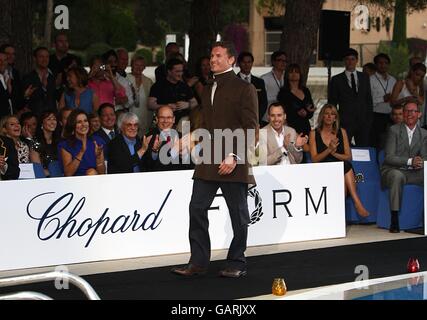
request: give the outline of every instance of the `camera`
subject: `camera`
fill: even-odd
[[[104,64],[100,66],[100,70],[101,70],[105,71],[106,69],[106,65]]]

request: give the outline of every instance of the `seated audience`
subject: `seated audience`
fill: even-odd
[[[58,160],[57,146],[59,142],[60,138],[60,127],[59,129],[56,113],[52,111],[46,111],[41,114],[40,120],[40,125],[37,129],[35,140],[33,147],[34,151],[38,153],[40,160],[45,172],[45,174],[48,178],[50,175],[49,169],[49,165],[53,162]]]
[[[90,136],[100,129],[101,128],[101,124],[99,114],[97,113],[90,113],[88,117],[90,126],[90,130],[89,135]]]
[[[61,138],[65,137],[64,136],[64,133],[67,122],[67,120],[73,109],[68,107],[61,108],[58,114],[58,118],[61,134]]]
[[[78,109],[74,109],[69,116],[65,129],[64,136],[65,140],[61,141],[58,145],[59,158],[63,166],[65,176],[78,176],[104,174],[105,172],[105,165],[101,139],[95,136],[88,137],[89,129],[88,115],[82,110]]]
[[[116,121],[117,117],[113,105],[106,103],[101,105],[98,111],[101,126],[99,130],[94,133],[93,135],[101,139],[103,144],[104,152],[104,156],[107,161],[108,159],[108,143],[118,134],[118,130],[116,128]]]
[[[20,119],[21,129],[22,127],[21,134],[21,138],[26,142],[31,145],[36,133],[38,122],[37,118],[35,114],[31,112],[26,112],[21,115]]]
[[[121,173],[126,173],[139,172],[143,171],[143,163],[142,158],[148,149],[148,145],[152,137],[143,136],[143,140],[141,141],[137,134],[138,134],[138,116],[129,112],[121,115],[118,120],[118,126],[120,129],[120,133],[114,139],[109,142],[108,149],[108,174]]]
[[[12,139],[14,143],[18,156],[18,160],[19,164],[36,163],[41,163],[37,153],[32,149],[30,148],[28,144],[24,142],[21,138],[21,126],[18,118],[13,115],[2,117],[0,123],[1,135],[4,135]]]
[[[427,131],[418,125],[418,120],[421,116],[420,107],[417,103],[411,102],[407,102],[404,107],[404,122],[393,126],[389,129],[385,149],[385,159],[381,169],[382,185],[390,189],[390,207],[391,213],[390,232],[395,233],[400,232],[398,213],[400,209],[402,197],[403,184],[417,184],[422,186],[424,182],[424,175],[423,164],[427,159]]]
[[[192,169],[194,166],[188,153],[184,155],[182,153],[182,143],[177,132],[173,130],[175,119],[172,108],[165,106],[161,106],[157,112],[157,126],[148,133],[147,136],[152,137],[148,146],[148,150],[143,157],[143,166],[146,171],[160,171],[175,170]]]
[[[292,164],[300,163],[302,161],[303,153],[303,146],[308,142],[308,137],[302,133],[298,135],[294,129],[286,125],[285,126],[286,118],[286,114],[283,105],[280,103],[274,103],[269,106],[268,112],[269,120],[269,124],[265,127],[261,129],[261,132],[266,131],[265,133],[260,133],[260,148],[262,148],[265,143],[267,148],[267,165]],[[261,160],[260,164],[263,164]]]
[[[0,180],[15,180],[19,178],[20,171],[17,153],[14,144],[13,140],[7,137],[0,135]]]
[[[357,193],[353,168],[351,164],[351,152],[347,134],[345,129],[340,127],[338,111],[334,105],[326,104],[321,110],[318,117],[318,125],[316,129],[311,131],[310,134],[309,145],[311,158],[313,162],[330,162],[343,161],[344,163],[345,183],[346,191],[348,191],[354,202],[355,208],[359,215],[363,217],[368,217],[369,213],[364,207]]]

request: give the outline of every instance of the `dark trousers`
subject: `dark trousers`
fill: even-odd
[[[373,124],[371,132],[371,145],[375,147],[379,150],[383,149],[383,148],[385,144],[385,137],[387,129],[390,123],[390,114],[374,113]]]
[[[356,147],[367,147],[371,146],[370,141],[370,126],[366,125],[368,126],[361,125],[361,126],[357,128],[353,127],[344,127],[346,130],[348,137],[349,143],[351,144],[353,136],[354,138]]]
[[[189,241],[190,239],[191,254],[190,263],[205,268],[209,265],[211,250],[210,239],[208,229],[209,225],[208,216],[208,211],[217,193],[218,188],[220,188],[227,204],[229,211],[234,235],[227,256],[227,267],[242,270],[246,270],[246,259],[244,253],[247,246],[247,239],[249,218],[249,214],[247,202],[247,195],[248,187],[246,183],[224,182],[218,182],[195,179],[193,185],[193,192],[189,208],[190,214]]]

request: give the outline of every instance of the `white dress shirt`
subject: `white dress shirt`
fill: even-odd
[[[267,94],[268,106],[272,103],[277,101],[277,97],[280,90],[283,87],[284,83],[284,74],[282,74],[281,78],[279,79],[278,80],[272,70],[269,72],[261,76],[265,83],[265,86]],[[268,121],[268,117],[267,110],[264,115],[259,115],[262,116],[262,120],[266,122],[270,122]]]
[[[242,79],[248,82],[249,83],[251,83],[251,74],[247,75],[246,75],[240,72],[240,74],[239,74],[241,78]]]
[[[283,154],[282,159],[281,157],[280,165],[289,164],[290,164],[290,162],[288,156],[288,152],[284,146],[284,140],[285,136],[284,133],[285,131],[283,126],[281,133],[279,133],[275,130],[273,129],[274,134],[279,148],[280,148]]]
[[[391,94],[394,86],[396,82],[395,78],[387,74],[385,79],[383,75],[382,75],[377,72],[370,77],[371,92],[374,106],[373,107],[373,111],[377,113],[388,114],[391,112],[391,107],[389,102],[384,102],[384,96],[387,94]]]
[[[351,79],[351,74],[355,74],[354,75],[356,86],[356,91],[358,91],[358,85],[359,87],[358,80],[357,71],[355,70],[352,72],[345,70],[345,74],[347,78],[348,83],[350,87],[351,88],[352,88]]]

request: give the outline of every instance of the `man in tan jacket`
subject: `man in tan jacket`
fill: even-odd
[[[308,142],[308,137],[301,134],[299,136],[293,128],[285,125],[286,115],[284,108],[280,103],[274,103],[269,106],[267,113],[269,120],[269,124],[261,129],[259,149],[267,147],[267,163],[265,163],[265,158],[260,158],[259,165],[265,165],[294,164],[301,163],[303,156],[303,146]]]
[[[183,267],[173,268],[171,272],[184,276],[190,276],[206,273],[210,259],[210,241],[208,229],[208,210],[220,187],[227,204],[230,214],[234,236],[229,249],[226,266],[219,274],[224,277],[238,278],[246,275],[246,259],[244,253],[246,249],[249,218],[247,199],[248,184],[255,184],[255,178],[249,174],[249,164],[246,156],[247,146],[244,138],[243,146],[232,139],[232,152],[229,152],[222,142],[222,147],[218,147],[219,143],[230,139],[230,134],[226,134],[218,139],[218,131],[230,130],[234,132],[240,131],[246,137],[248,130],[252,130],[253,137],[258,121],[258,104],[256,90],[254,86],[236,76],[232,68],[235,61],[235,52],[232,44],[225,42],[218,42],[213,45],[210,62],[212,71],[214,75],[214,82],[206,86],[202,95],[202,127],[210,133],[210,142],[203,141],[204,162],[196,166],[194,177],[193,192],[190,204],[190,227],[189,234],[191,253],[190,263]],[[210,157],[205,156],[210,150]]]

